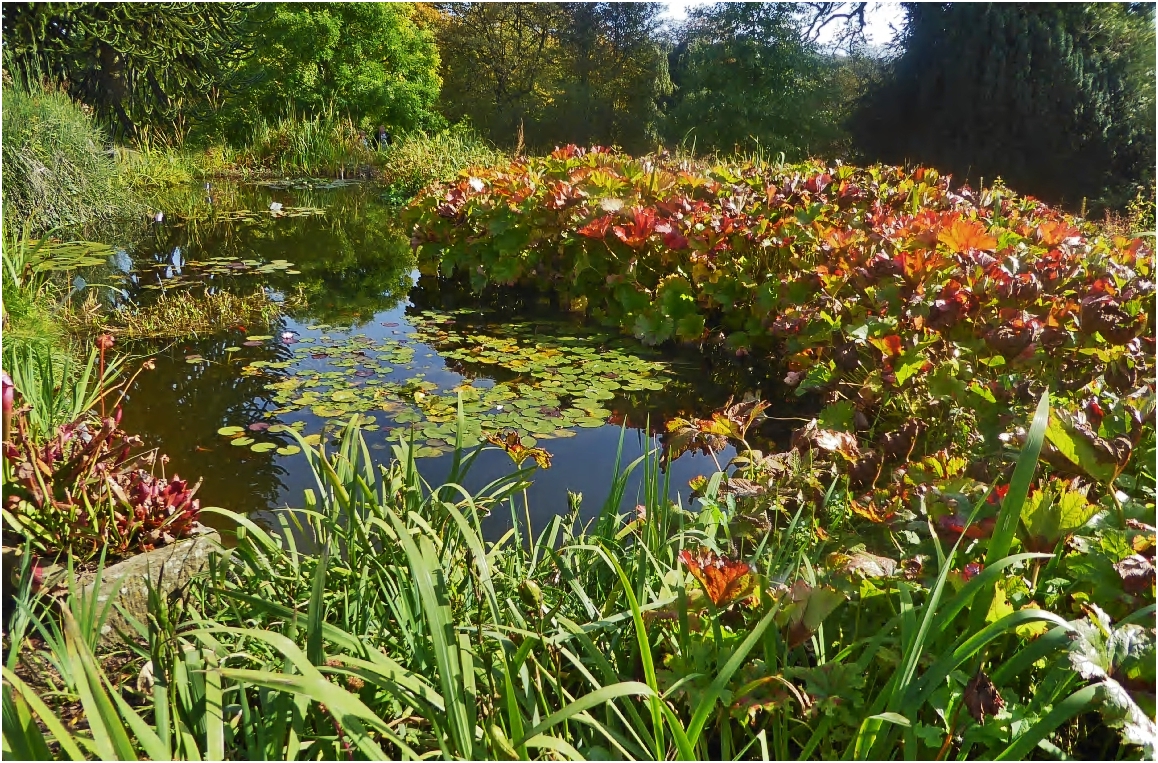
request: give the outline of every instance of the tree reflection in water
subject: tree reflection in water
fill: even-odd
[[[275,197],[287,207],[326,207],[325,216],[275,218],[260,213],[252,220],[216,222],[212,217],[131,230],[122,245],[129,251],[141,277],[121,282],[131,300],[146,303],[158,290],[140,288],[145,284],[196,271],[187,264],[219,257],[264,261],[289,260],[300,273],[205,277],[197,283],[247,294],[260,287],[284,294],[300,292],[303,297],[276,326],[259,329],[276,337],[259,347],[246,347],[244,353],[228,353],[225,348],[242,345],[248,329],[235,327],[218,336],[181,341],[165,346],[139,344],[125,349],[134,353],[155,354],[156,370],[142,374],[125,399],[123,426],[171,457],[166,471],[205,481],[199,494],[203,506],[217,506],[244,512],[268,509],[300,489],[299,482],[289,478],[275,451],[259,452],[233,445],[216,431],[221,427],[265,421],[264,412],[277,407],[267,398],[268,377],[240,375],[241,367],[254,360],[283,361],[292,358],[291,348],[277,338],[296,322],[350,326],[366,322],[404,301],[411,284],[413,257],[406,238],[397,229],[394,210],[365,202],[363,190],[356,188],[322,194],[249,188],[231,193],[236,206],[264,211]],[[289,435],[262,433],[262,440],[291,444]],[[188,363],[186,356],[198,354],[207,362]],[[114,261],[110,268],[114,274],[124,274]]]
[[[275,505],[283,486],[281,478],[286,474],[273,451],[258,453],[246,447],[235,447],[217,432],[220,427],[265,421],[264,412],[277,406],[266,399],[265,380],[262,376],[242,376],[239,371],[246,361],[230,359],[237,356],[224,350],[244,338],[236,335],[177,343],[156,355],[156,370],[142,373],[125,399],[123,427],[141,436],[147,446],[156,446],[171,457],[166,469],[190,478],[206,478],[199,494],[203,506],[217,506],[243,512]],[[273,362],[289,359],[293,355],[287,345],[272,341],[246,354],[252,359],[257,358]],[[207,362],[188,363],[185,356],[198,353]]]

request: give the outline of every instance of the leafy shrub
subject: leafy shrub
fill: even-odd
[[[13,356],[11,379],[5,374],[5,416],[2,483],[5,500],[3,511],[5,534],[14,533],[39,556],[73,555],[85,561],[105,552],[114,557],[162,546],[191,533],[200,512],[195,490],[177,476],[156,478],[152,470],[168,461],[154,451],[142,451],[140,439],[119,430],[119,398],[112,406],[113,416],[105,417],[109,397],[128,388],[141,372],[152,367],[148,360],[130,378],[118,382],[122,363],[119,359],[106,362],[106,351],[113,346],[112,336],[99,337],[85,368],[54,372],[51,359],[31,354]]]
[[[5,442],[5,524],[30,543],[36,553],[48,556],[69,552],[88,560],[105,550],[113,557],[162,546],[191,533],[198,516],[200,503],[193,497],[198,487],[176,477],[158,479],[146,467],[155,464],[155,455],[131,455],[142,443],[117,428],[117,418],[105,418],[97,426],[83,419],[61,427],[55,437],[42,446],[31,441],[23,415],[15,416],[13,442]]]
[[[29,90],[6,84],[3,88],[3,180],[4,190],[3,213],[7,225],[18,227],[27,221],[34,233],[61,227],[78,229],[90,224],[128,216],[140,209],[133,197],[118,181],[118,171],[113,159],[106,151],[107,140],[89,114],[59,90]]]
[[[649,343],[719,341],[740,357],[754,352],[783,360],[786,385],[821,397],[828,429],[857,435],[857,483],[868,488],[914,453],[931,455],[947,447],[981,466],[1002,448],[999,436],[1047,386],[1072,413],[1066,432],[1051,432],[1051,443],[1069,453],[1064,468],[1109,486],[1152,427],[1144,423],[1153,407],[1153,250],[1144,240],[1102,235],[1096,227],[1001,187],[955,192],[935,170],[805,164],[766,168],[749,165],[706,166],[654,157],[635,160],[608,151],[567,146],[546,157],[469,170],[460,180],[434,186],[408,210],[422,269],[468,278],[475,288],[518,284],[555,292],[561,304],[577,306]]]

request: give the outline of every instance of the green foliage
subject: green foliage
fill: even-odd
[[[92,108],[99,120],[122,138],[155,134],[181,137],[195,118],[231,84],[229,74],[246,50],[244,27],[247,5],[236,3],[113,3],[84,2],[56,3],[33,2],[6,5],[3,11],[5,62],[31,83],[41,79],[64,84],[70,96]]]
[[[348,172],[353,177],[361,169],[372,167],[377,158],[352,120],[346,117],[335,117],[331,111],[302,118],[290,116],[270,121],[261,118],[253,127],[245,147],[240,153],[237,165],[245,170],[282,177],[309,177],[328,176],[335,177]]]
[[[260,117],[272,123],[300,114],[307,121],[328,114],[370,131],[382,124],[394,132],[437,125],[438,117],[432,110],[439,91],[439,53],[429,33],[414,23],[411,3],[296,3],[267,5],[250,14],[260,31],[254,53],[242,66],[242,76],[251,83],[235,104],[239,111],[234,118],[253,125]]]
[[[803,38],[800,8],[789,3],[721,3],[693,9],[673,53],[672,78],[676,87],[667,116],[665,131],[668,141],[707,152],[762,151],[770,157],[783,152],[792,161],[816,155],[830,158],[843,137],[840,99],[851,95],[840,90],[842,78],[852,71],[850,63],[823,56]]]
[[[953,3],[908,5],[909,21],[902,54],[892,65],[892,74],[869,96],[854,124],[858,148],[871,157],[891,162],[910,161],[926,163],[974,184],[981,178],[1003,178],[1019,190],[1078,209],[1086,198],[1095,207],[1121,208],[1143,186],[1152,185],[1155,163],[1155,39],[1153,7],[1142,4],[1105,3],[1014,5]]]
[[[643,150],[654,145],[659,136],[659,101],[672,89],[659,36],[659,3],[448,3],[445,12],[429,22],[436,29],[442,58],[442,110],[453,122],[465,118],[491,140],[504,147],[523,145],[546,148],[570,142],[599,143]]]
[[[3,215],[7,232],[28,224],[31,233],[39,233],[62,227],[78,231],[89,225],[128,216],[140,210],[139,203],[119,182],[117,163],[107,154],[106,137],[86,111],[61,90],[5,84],[3,88]]]
[[[979,563],[986,547],[963,534],[947,549],[928,531],[921,546],[937,557],[914,556],[902,564],[864,549],[892,543],[876,526],[848,516],[835,483],[813,504],[789,502],[803,484],[812,489],[824,458],[798,447],[767,460],[741,449],[736,473],[718,472],[701,494],[700,512],[672,505],[654,450],[613,475],[617,486],[634,470],[643,470],[638,511],[620,515],[615,494],[589,527],[578,526],[578,498],[533,539],[517,527],[497,542],[483,543],[479,514],[507,504],[514,513],[535,467],[513,471],[473,495],[459,485],[480,451],[457,451],[447,484],[429,485],[416,472],[411,445],[401,439],[389,465],[373,465],[354,419],[331,454],[301,442],[317,481],[300,512],[278,514],[274,530],[225,511],[236,527],[236,544],[177,598],[150,593],[149,618],[130,633],[141,669],[135,685],[116,686],[92,653],[103,615],[96,603],[72,593],[58,623],[23,581],[4,675],[5,751],[88,750],[97,757],[296,759],[308,750],[311,757],[551,759],[561,753],[572,759],[739,759],[755,753],[769,759],[967,758],[1020,759],[1039,745],[1075,755],[1074,719],[1085,713],[1109,758],[1151,754],[1155,724],[1139,704],[1153,680],[1153,633],[1096,609],[1067,618],[1041,607],[1038,571],[1055,563],[1050,554],[1019,553]],[[90,721],[83,731],[64,725],[28,668],[39,662],[57,666],[59,699],[79,702]],[[767,406],[749,401],[720,413],[738,449]],[[1007,495],[1014,522],[1029,482],[1023,479]],[[1018,456],[1018,473],[1032,474],[1037,453],[1031,445]],[[38,656],[22,640],[30,629],[46,636]],[[822,535],[815,524],[829,506],[839,518]],[[1038,413],[1029,438],[1041,445],[1046,417]],[[965,523],[971,527],[987,503],[980,495]],[[755,532],[743,518],[756,512],[767,518]],[[1153,613],[1152,593],[1131,620]]]
[[[507,156],[464,124],[458,124],[448,129],[435,132],[415,131],[399,137],[389,146],[380,152],[381,182],[385,187],[384,200],[393,203],[405,203],[425,187],[438,180],[451,180],[467,167],[502,162]]]
[[[640,160],[568,146],[546,157],[495,168],[474,168],[466,179],[434,187],[409,209],[422,269],[468,280],[476,290],[513,284],[552,293],[561,305],[583,304],[592,316],[650,343],[722,344],[737,355],[766,354],[782,359],[785,385],[835,408],[823,417],[834,427],[798,433],[822,449],[844,455],[850,480],[871,514],[908,494],[917,475],[963,476],[970,463],[984,475],[1010,440],[1009,415],[1027,416],[1039,384],[1057,390],[1046,458],[1061,473],[1091,479],[1104,497],[1121,474],[1136,480],[1144,473],[1153,362],[1142,340],[1153,330],[1153,251],[1145,239],[1114,236],[999,186],[975,196],[952,193],[947,180],[931,170],[819,165],[698,165],[649,157]],[[934,502],[931,518],[958,533],[963,519],[947,502]],[[1136,489],[1131,500],[1145,506],[1153,498]],[[896,471],[913,456],[919,464]]]

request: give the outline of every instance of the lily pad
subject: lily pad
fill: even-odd
[[[301,448],[296,445],[286,445],[288,446],[278,447],[276,451],[279,455],[288,456],[296,454],[301,452]]]
[[[218,434],[225,436],[230,437],[240,434],[245,430],[239,426],[224,426],[217,430]]]
[[[255,452],[267,452],[278,447],[274,442],[258,442],[251,445],[251,450]]]
[[[246,446],[250,445],[254,443],[254,439],[249,437],[239,437],[231,441],[231,445],[236,446]]]

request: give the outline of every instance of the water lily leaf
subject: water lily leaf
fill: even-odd
[[[279,455],[288,456],[296,454],[301,452],[301,448],[296,445],[288,445],[286,446],[278,447],[276,451]]]
[[[225,436],[230,437],[240,434],[245,430],[239,426],[224,426],[217,430],[218,434]]]
[[[258,453],[267,452],[278,447],[274,442],[258,442],[251,445],[251,450]]]
[[[247,341],[256,342],[260,342],[273,339],[273,335],[252,335],[246,337]]]
[[[240,437],[235,439],[231,440],[231,445],[238,446],[245,446],[250,445],[254,443],[254,439],[249,437]]]

